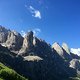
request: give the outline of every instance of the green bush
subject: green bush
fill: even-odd
[[[0,80],[4,80],[5,79],[0,78]]]

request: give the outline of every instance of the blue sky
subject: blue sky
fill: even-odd
[[[21,33],[22,31],[27,32],[28,30],[32,30],[37,32],[37,36],[40,38],[44,39],[46,41],[51,44],[55,42],[60,42],[58,43],[62,44],[62,42],[66,42],[69,46],[69,47],[74,48],[79,48],[80,46],[80,0],[0,0],[0,25],[2,25],[12,30],[15,30]]]

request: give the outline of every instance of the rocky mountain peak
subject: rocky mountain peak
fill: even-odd
[[[4,27],[0,25],[0,32],[5,32],[10,31]]]
[[[11,31],[11,32],[8,33],[6,44],[9,49],[14,50],[19,50],[21,47],[23,42],[23,38],[19,33]]]
[[[55,46],[58,47],[56,46],[60,47],[59,43],[58,42],[54,42],[56,43],[53,43],[52,48],[54,48]]]
[[[41,43],[42,41],[43,40],[36,38],[38,37],[34,37],[33,42],[34,47],[35,46]]]
[[[10,31],[15,35],[17,36],[21,36],[21,34],[14,30]]]
[[[33,45],[33,32],[31,30],[30,33],[29,31],[25,37],[24,36],[23,47],[31,48]]]
[[[15,51],[20,49],[21,47],[23,42],[23,38],[18,32],[9,30],[9,29],[4,28],[6,27],[0,26],[0,44],[5,46],[9,48],[10,50],[14,50]]]
[[[64,44],[63,42],[62,47],[68,54],[70,54],[70,50],[67,44],[65,42]]]
[[[55,42],[52,46],[52,47],[60,56],[64,58],[64,55],[62,47],[58,44],[60,43]]]
[[[31,50],[32,52],[33,46],[33,32],[31,31],[29,31],[26,35],[23,40],[23,44],[22,47],[19,52],[19,55],[27,55],[27,52],[28,54]]]
[[[0,26],[0,43],[2,43],[6,42],[9,30],[2,26]]]

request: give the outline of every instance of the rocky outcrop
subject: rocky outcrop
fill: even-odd
[[[29,56],[24,57],[24,60],[29,61],[38,61],[36,62],[43,60],[43,59],[38,56],[33,56],[29,55]]]
[[[57,43],[55,42],[52,46],[52,47],[64,60],[69,62],[72,58],[70,54],[70,51],[66,43],[63,43],[62,47]]]
[[[8,49],[12,50],[17,51],[21,48],[23,40],[23,38],[18,32],[9,30],[5,28],[2,26],[0,26],[0,44],[3,46],[8,47]]]
[[[10,30],[7,30],[5,27],[1,26],[0,27],[0,43],[2,43],[6,42],[8,34],[9,31],[10,33]]]
[[[34,49],[35,54],[43,58],[47,58],[50,59],[47,57],[50,57],[51,59],[52,55],[52,50],[51,45],[46,43],[44,40],[40,39],[39,40],[36,36],[33,41]]]
[[[18,32],[9,30],[5,28],[2,26],[0,26],[0,43],[2,46],[9,47],[7,48],[14,51],[18,51],[21,47],[23,42],[23,38]]]
[[[70,66],[72,68],[80,71],[80,63],[78,59],[72,59],[70,62],[69,68]]]
[[[67,53],[70,55],[70,50],[67,44],[65,42],[64,44],[63,42],[62,47],[66,52]]]
[[[31,31],[29,32],[28,32],[24,39],[23,43],[23,47],[25,47],[29,49],[33,47],[33,32]]]
[[[26,53],[28,53],[32,52],[33,48],[33,32],[31,31],[29,32],[28,32],[26,36],[24,38],[22,47],[19,52],[18,54],[21,55],[29,55]]]
[[[52,47],[64,60],[65,56],[64,58],[64,53],[62,48],[56,41],[52,46]]]
[[[17,51],[18,50],[22,47],[23,39],[23,38],[20,34],[15,31],[11,31],[13,32],[9,32],[8,35],[6,43],[6,46],[11,50]]]

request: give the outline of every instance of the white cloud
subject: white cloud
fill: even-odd
[[[22,30],[21,33],[21,34],[24,38],[26,34],[26,32]]]
[[[24,6],[31,12],[33,17],[41,19],[41,15],[40,11],[36,9],[31,6],[27,7],[27,5]]]
[[[41,15],[39,11],[37,9],[34,13],[36,14],[32,16],[34,16],[35,17],[41,19]]]
[[[31,6],[28,7],[32,10],[36,10]]]
[[[80,48],[74,49],[76,48],[71,48],[71,52],[78,55],[79,57],[80,55]]]
[[[36,36],[42,31],[38,28],[36,28],[32,30],[34,34],[34,36]]]

